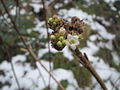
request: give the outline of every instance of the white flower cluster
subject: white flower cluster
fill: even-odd
[[[74,35],[67,33],[66,29],[63,27],[61,27],[58,32],[57,34],[52,34],[51,36],[51,40],[54,42],[56,42],[56,45],[59,47],[63,47],[67,45],[68,46],[70,46],[74,51],[79,44],[80,44],[79,40],[81,39],[81,35],[76,34]]]
[[[75,50],[77,46],[78,44],[79,46],[79,36],[75,35],[68,34],[67,36],[66,45],[70,46],[73,50]]]

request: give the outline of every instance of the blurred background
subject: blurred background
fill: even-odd
[[[31,44],[33,50],[40,59],[40,61],[55,77],[67,90],[102,90],[98,83],[88,70],[87,70],[80,64],[77,61],[78,58],[74,55],[68,47],[65,47],[62,51],[58,51],[51,47],[51,43],[48,44],[47,31],[45,23],[45,16],[48,18],[54,15],[58,15],[60,17],[65,19],[70,20],[71,17],[76,16],[83,20],[86,24],[84,34],[84,39],[80,43],[80,50],[86,53],[92,64],[100,76],[104,81],[108,89],[109,90],[120,90],[120,0],[43,0],[46,8],[46,12],[43,8],[43,4],[41,0],[3,0],[7,8],[15,23],[18,27],[19,31],[26,41],[29,46]],[[57,90],[61,90],[57,84],[41,66],[36,67],[37,64],[26,50],[24,46],[16,32],[12,26],[12,24],[1,2],[0,3],[0,90]],[[53,32],[49,28],[49,33]]]

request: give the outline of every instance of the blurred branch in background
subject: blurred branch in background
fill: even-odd
[[[80,40],[80,46],[78,46],[79,50],[82,52],[86,52],[93,66],[103,80],[106,86],[110,90],[115,90],[120,89],[120,84],[119,86],[120,78],[119,80],[120,74],[120,33],[120,1],[118,0],[43,0],[45,5],[45,10],[43,6],[42,0],[3,0],[7,8],[21,35],[24,39],[26,44],[27,44],[28,48],[32,49],[32,50],[49,72],[51,71],[58,81],[63,85],[65,89],[70,90],[74,90],[72,89],[79,90],[87,89],[94,90],[101,89],[99,83],[95,80],[90,72],[79,63],[82,63],[77,56],[72,53],[70,48],[66,47],[62,52],[57,51],[52,47],[50,47],[51,51],[49,54],[48,45],[48,35],[52,32],[49,28],[49,34],[47,33],[46,26],[46,16],[48,20],[48,18],[54,15],[58,15],[60,17],[69,21],[71,17],[76,16],[86,22],[84,37],[85,36],[83,40]],[[0,36],[6,45],[11,55],[15,70],[20,84],[20,88],[27,90],[30,89],[32,90],[37,89],[41,89],[45,90],[52,89],[59,90],[62,89],[58,87],[56,82],[52,78],[50,79],[51,76],[43,69],[38,62],[35,62],[22,42],[14,29],[9,17],[8,16],[1,3],[0,4]],[[6,51],[2,45],[0,45],[0,89],[14,90],[19,88],[16,85],[16,80],[14,80],[13,74],[10,63]],[[52,70],[49,70],[51,66]],[[29,46],[31,44],[32,48]],[[39,65],[41,68],[38,68]]]
[[[43,9],[45,13],[44,14],[45,22],[47,33],[48,46],[48,50],[49,56],[48,57],[49,63],[50,73],[52,71],[51,64],[52,59],[51,61],[51,56],[50,43],[50,38],[48,30],[48,26],[47,17],[47,13],[45,4],[45,0],[41,0],[43,5]],[[51,75],[49,78],[49,82],[48,89],[50,89],[50,87]]]
[[[15,72],[14,65],[11,59],[11,56],[6,44],[4,42],[0,36],[0,47],[2,45],[4,49],[4,50],[7,54],[8,60],[8,62],[10,62],[13,74],[18,87],[18,90],[21,90],[20,84],[18,78],[17,79],[17,74]]]
[[[10,54],[8,50],[6,48],[6,51],[8,55],[9,59],[7,59],[10,61],[11,66],[15,79],[19,90],[21,90],[21,88],[18,80],[17,75],[15,72],[14,66],[12,62],[12,60],[10,60],[11,58],[10,59]]]
[[[32,57],[35,61],[36,62],[38,62],[46,71],[47,73],[48,71],[48,75],[49,73],[51,77],[52,77],[62,90],[66,90],[64,88],[56,79],[51,73],[52,72],[49,72],[45,66],[40,62],[38,58],[32,50],[32,48],[29,48],[27,44],[26,43],[26,42],[23,37],[19,31],[19,30],[16,25],[14,21],[9,13],[7,8],[3,0],[1,0],[1,2],[5,10],[8,15],[9,19],[10,17],[11,22],[13,25],[14,30],[16,31],[21,40],[28,51],[31,55]]]

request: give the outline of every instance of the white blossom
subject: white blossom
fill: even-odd
[[[78,37],[77,37],[74,35],[68,34],[67,37],[66,45],[70,46],[73,50],[75,50],[77,45],[79,45],[79,41]]]

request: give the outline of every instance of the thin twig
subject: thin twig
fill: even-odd
[[[43,7],[45,14],[44,12],[45,22],[47,33],[48,45],[48,51],[49,49],[48,53],[49,51],[49,59],[48,57],[49,61],[49,65],[50,71],[51,73],[51,55],[50,57],[51,53],[50,46],[49,41],[50,41],[48,29],[47,17],[47,13],[45,4],[45,0],[42,0]],[[49,83],[48,87],[50,90],[50,87],[51,75],[49,78]]]
[[[78,55],[78,57],[80,61],[81,63],[82,61],[83,66],[85,66],[92,74],[96,79],[103,89],[103,90],[107,90],[107,88],[104,83],[103,81],[95,70],[91,64],[91,63],[88,58],[86,54],[83,55],[79,50],[77,47],[74,52],[77,57]]]
[[[38,58],[33,51],[33,50],[30,49],[29,53],[30,53],[32,57],[34,57],[35,60],[36,58],[36,64],[38,61],[38,65],[39,63],[46,71],[53,79],[54,81],[55,79],[55,81],[59,86],[62,90],[66,90],[65,89],[62,85],[62,84],[58,82],[56,78],[50,73],[52,72],[49,72],[45,66],[40,62]]]
[[[112,90],[116,87],[116,83],[120,80],[120,77],[118,77],[118,79],[112,84],[114,84],[111,90]],[[111,82],[112,82],[112,81],[111,80]]]
[[[7,48],[5,47],[8,58],[8,59],[10,62],[13,73],[14,76],[19,90],[21,90],[19,82],[17,76],[15,72],[14,66],[12,62],[13,61],[9,59],[11,59],[10,54]]]
[[[39,74],[41,77],[45,87],[46,85],[47,87],[44,77],[41,72],[37,65],[38,64],[36,64],[38,72],[39,72]],[[29,45],[30,50],[33,51],[32,48],[32,47],[33,46]],[[26,49],[26,51],[27,51],[27,50]],[[35,61],[35,63],[36,63],[36,62]]]
[[[44,84],[45,87],[46,85],[46,83],[44,78],[40,70],[41,69],[37,69],[39,73],[39,74],[41,77]]]
[[[19,31],[18,27],[17,26],[13,20],[10,14],[9,13],[7,8],[3,0],[1,0],[1,2],[3,6],[11,21],[11,22],[13,25],[14,30],[16,31],[22,42],[30,54],[34,60],[40,64],[46,71],[53,79],[54,81],[55,79],[55,81],[62,90],[66,90],[65,89],[62,85],[62,84],[58,82],[56,78],[50,73],[52,72],[49,72],[45,66],[39,61],[39,59],[31,49],[27,46],[26,42]]]
[[[14,0],[16,4],[15,8],[16,6],[16,13],[14,21],[18,20],[17,19],[18,14],[19,10],[18,11],[19,7],[18,9],[19,5],[19,0]]]
[[[46,85],[45,80],[40,70],[38,67],[37,70],[38,70],[39,74],[43,81],[44,84],[44,86],[48,86]],[[5,19],[4,15],[2,14],[3,18],[5,20],[7,24],[6,25],[10,28],[12,27],[9,25],[9,23],[7,22],[7,19]],[[24,37],[27,36],[27,37],[33,37],[28,34],[21,34],[22,36],[24,36]],[[18,9],[19,9],[18,13],[20,17],[20,13],[19,13],[20,9],[19,9],[19,1],[15,3],[18,3],[16,6],[18,6]],[[9,32],[9,34],[12,34],[15,35],[15,33]],[[13,66],[11,62],[11,65],[13,69]],[[7,32],[3,30],[3,32]],[[17,19],[17,17],[16,18]],[[15,0],[16,1],[16,0]],[[17,13],[16,13],[17,14]],[[15,21],[15,20],[14,21]],[[19,24],[20,25],[20,24]],[[20,26],[19,26],[20,27]],[[14,71],[14,70],[13,71]],[[13,73],[14,73],[14,72]]]
[[[1,41],[5,48],[6,54],[7,52],[8,60],[10,63],[14,77],[15,77],[15,80],[17,84],[18,88],[18,90],[21,90],[20,86],[19,81],[15,72],[14,66],[11,59],[11,56],[8,49],[7,48],[7,47],[1,37]]]

